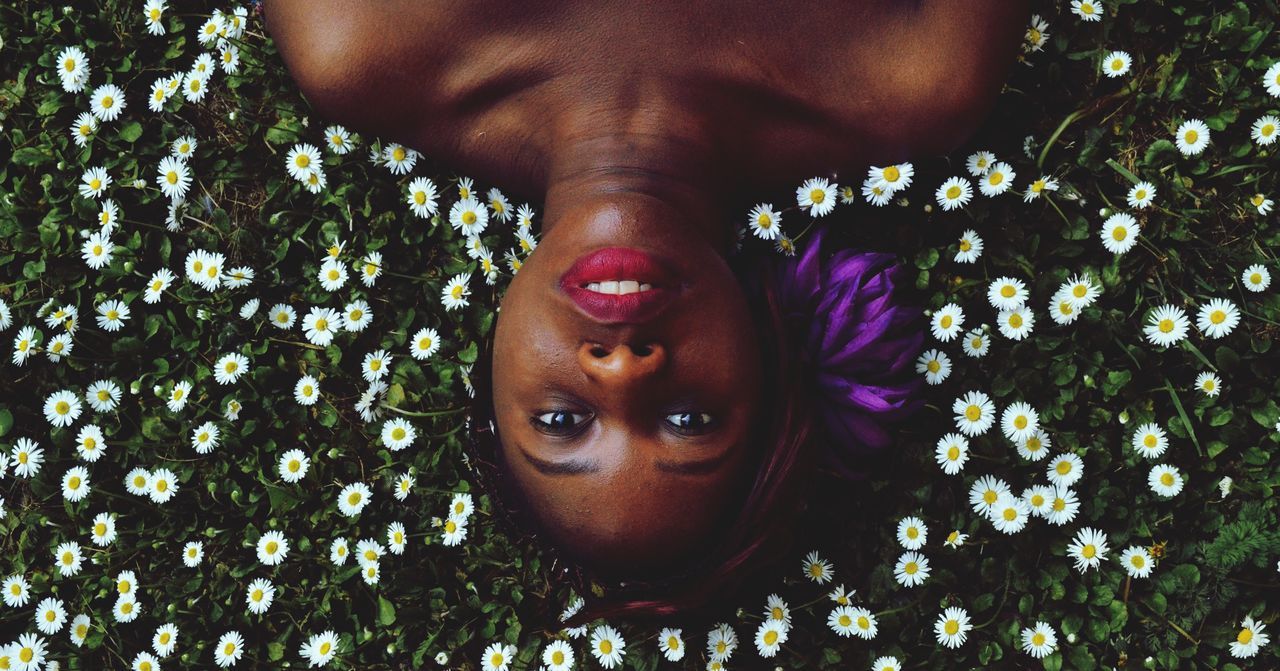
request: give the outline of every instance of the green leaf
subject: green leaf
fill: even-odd
[[[0,436],[6,435],[12,427],[14,423],[13,417],[10,411],[6,408],[0,408]]]
[[[379,594],[378,600],[379,614],[379,622],[384,626],[388,626],[394,623],[396,619],[396,610],[394,604]]]
[[[141,137],[143,130],[142,125],[136,121],[130,121],[120,128],[119,137],[125,141],[130,143],[134,142]]]
[[[23,166],[33,166],[50,162],[54,159],[48,152],[36,147],[26,147],[14,151],[10,158],[10,162]]]

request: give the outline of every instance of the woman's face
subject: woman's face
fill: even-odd
[[[641,194],[614,194],[567,210],[548,226],[538,247],[512,281],[500,308],[495,338],[492,390],[504,461],[540,523],[559,546],[602,573],[634,577],[658,571],[688,557],[702,542],[714,540],[719,522],[742,485],[759,422],[761,356],[756,331],[740,286],[721,256],[661,201]]]

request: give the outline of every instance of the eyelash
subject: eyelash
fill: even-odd
[[[530,419],[531,424],[538,430],[549,435],[567,437],[575,435],[582,430],[593,417],[593,413],[577,413],[567,410],[552,410],[533,415]],[[709,433],[717,427],[718,423],[712,415],[706,413],[684,412],[680,412],[666,415],[663,419],[667,429],[679,435],[686,436],[697,436]],[[568,427],[554,427],[552,423],[556,415],[568,415],[570,419],[581,417],[581,420]],[[692,418],[696,417],[702,425],[695,428],[685,428],[670,419],[674,417],[687,417]]]

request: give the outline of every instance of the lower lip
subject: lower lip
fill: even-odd
[[[561,288],[580,309],[593,319],[609,323],[640,323],[653,318],[672,302],[680,287],[679,278],[664,262],[649,254],[632,248],[607,248],[592,252],[578,259],[562,277]],[[598,293],[585,288],[587,283],[632,280],[653,285],[650,290],[620,295]]]

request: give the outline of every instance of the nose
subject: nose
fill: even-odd
[[[587,342],[580,347],[578,355],[580,366],[589,378],[603,385],[624,387],[653,376],[661,370],[666,362],[666,354],[664,348],[655,342],[642,345],[620,344],[611,347],[597,343]]]

